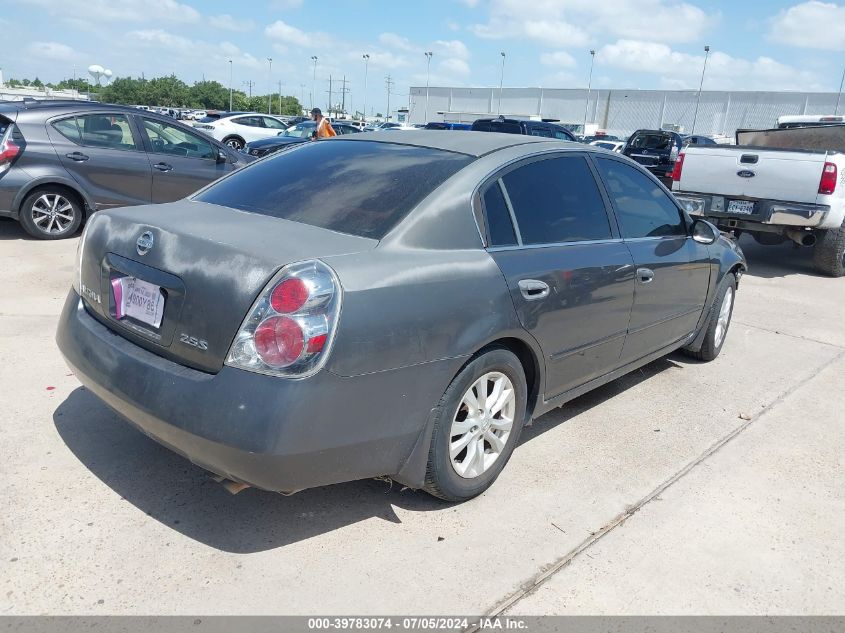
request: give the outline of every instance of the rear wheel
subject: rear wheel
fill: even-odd
[[[457,375],[444,394],[437,408],[424,489],[431,494],[447,501],[464,501],[480,494],[492,485],[512,454],[522,429],[526,412],[527,386],[523,369],[518,358],[505,348],[493,348],[472,361]]]
[[[693,357],[705,361],[712,361],[718,356],[724,344],[731,321],[736,290],[736,278],[734,274],[728,272],[725,276],[720,285],[708,318],[704,340],[699,350],[684,348],[684,352]]]
[[[834,277],[842,277],[845,273],[845,222],[843,222],[843,226],[839,228],[826,230],[820,236],[814,248],[814,265],[817,270],[827,275]]]
[[[235,136],[224,138],[223,143],[229,147],[235,150],[241,150],[245,146],[245,142],[242,138]]]
[[[54,240],[68,238],[75,234],[82,223],[83,217],[83,206],[76,195],[61,187],[52,187],[48,186],[37,189],[28,195],[21,206],[19,218],[22,226],[33,237],[46,240]]]

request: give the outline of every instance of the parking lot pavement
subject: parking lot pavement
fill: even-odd
[[[0,612],[7,614],[61,613],[82,614],[480,613],[504,607],[556,611],[560,595],[572,610],[592,611],[602,595],[608,595],[606,612],[761,612],[767,603],[759,592],[777,589],[784,612],[841,611],[842,598],[840,578],[829,582],[833,562],[842,557],[842,540],[831,536],[832,515],[842,517],[841,437],[826,444],[824,434],[840,433],[843,393],[829,384],[842,369],[845,281],[817,277],[805,270],[807,254],[746,245],[754,272],[742,280],[733,326],[720,359],[700,365],[678,354],[656,362],[535,421],[495,486],[482,497],[461,505],[447,505],[425,495],[378,481],[357,482],[282,496],[249,489],[233,498],[199,469],[130,428],[82,388],[64,364],[53,342],[58,313],[71,281],[76,239],[53,243],[29,241],[13,222],[0,223],[0,386],[0,488],[6,511],[0,514]],[[639,583],[636,603],[626,599],[626,582],[651,570],[678,583]],[[524,591],[566,561],[575,550],[583,552],[530,595]],[[780,585],[750,582],[763,573],[782,577]],[[583,567],[593,552],[602,552],[595,569]],[[642,506],[621,527],[610,528]],[[580,601],[568,598],[576,586]]]

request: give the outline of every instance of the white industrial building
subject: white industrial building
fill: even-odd
[[[696,117],[697,90],[639,90],[577,89],[521,88],[489,88],[411,87],[410,94],[410,123],[430,121],[470,122],[478,118],[498,115],[557,119],[562,123],[580,131],[586,121],[588,134],[593,129],[603,130],[612,135],[625,136],[638,129],[674,129],[683,133],[693,133],[693,121],[695,117],[695,133],[733,135],[737,129],[773,127],[780,115],[833,114],[837,104],[837,93],[762,92],[750,91],[702,91]],[[845,110],[845,98],[839,108]]]

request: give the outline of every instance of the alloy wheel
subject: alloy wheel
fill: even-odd
[[[31,209],[31,215],[33,222],[37,228],[47,234],[57,234],[65,232],[75,220],[75,211],[71,201],[59,194],[45,193],[37,198]]]
[[[226,141],[226,145],[231,148],[236,150],[240,150],[243,146],[243,142],[242,144],[238,139],[233,138]]]
[[[471,479],[479,476],[488,470],[497,460],[504,450],[513,427],[516,405],[515,389],[510,379],[502,372],[489,372],[477,379],[464,394],[459,404],[451,426],[449,451],[451,464],[456,473],[462,478]]]
[[[721,346],[726,335],[730,319],[734,296],[734,288],[729,286],[722,302],[718,316],[714,339],[714,343],[717,348]]]

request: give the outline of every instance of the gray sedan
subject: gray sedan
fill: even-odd
[[[726,339],[738,282],[747,265],[739,248],[705,221],[690,219],[653,176],[629,159],[578,144],[515,134],[419,132],[413,135],[363,134],[308,144],[256,162],[177,203],[100,212],[91,219],[80,242],[77,274],[62,315],[56,340],[82,384],[144,432],[199,465],[234,482],[281,492],[382,475],[448,500],[467,500],[488,488],[506,464],[528,420],[679,348],[705,361],[717,357]]]

